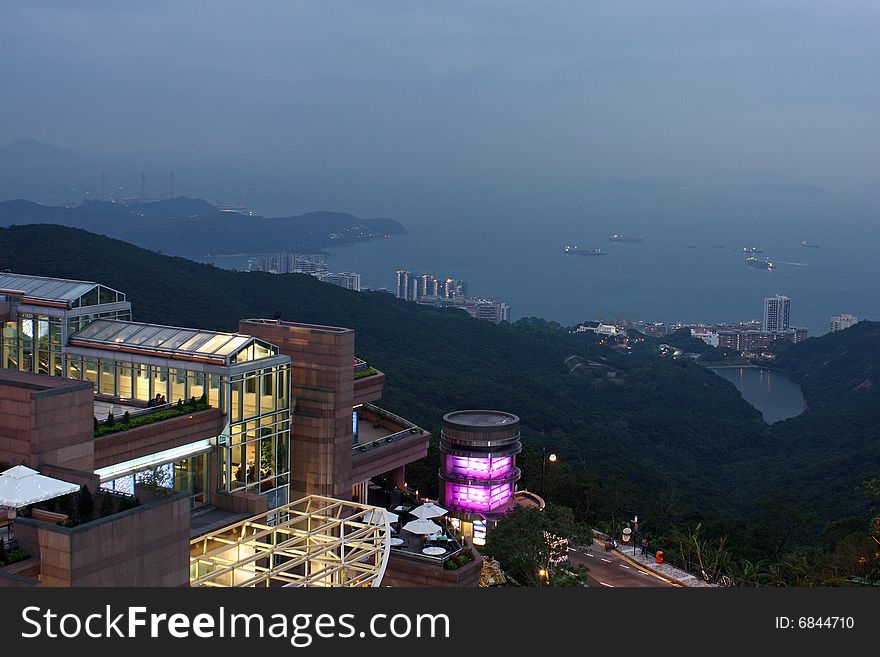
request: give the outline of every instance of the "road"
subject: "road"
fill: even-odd
[[[582,564],[588,567],[590,576],[605,587],[673,587],[669,582],[622,559],[617,551],[606,551],[600,543],[595,543],[591,548],[569,551],[569,561],[575,565]]]

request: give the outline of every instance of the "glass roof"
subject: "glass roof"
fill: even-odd
[[[72,344],[79,342],[100,347],[111,347],[115,350],[125,351],[127,346],[133,350],[148,350],[221,360],[230,362],[238,352],[257,340],[252,336],[234,333],[217,332],[108,319],[99,319],[94,321],[81,331],[71,337]],[[273,346],[269,346],[269,356],[277,355],[277,349]]]
[[[24,292],[24,297],[43,300],[69,303],[75,301],[100,285],[94,282],[26,275],[6,272],[8,273],[0,273],[0,289],[17,290]],[[121,300],[125,299],[125,295],[114,290]]]

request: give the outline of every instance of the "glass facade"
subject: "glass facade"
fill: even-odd
[[[159,395],[170,403],[205,397],[209,405],[225,413],[227,424],[220,435],[209,438],[203,452],[192,456],[193,452],[157,453],[102,474],[105,488],[127,493],[144,484],[176,491],[190,491],[194,505],[207,504],[210,490],[255,492],[269,496],[269,507],[287,503],[290,474],[290,362],[274,346],[246,335],[131,322],[131,310],[124,294],[95,283],[0,273],[0,288],[17,291],[0,297],[17,306],[13,321],[0,322],[0,367],[91,382],[98,398],[144,408]]]
[[[75,327],[84,326],[98,318],[129,319],[130,310],[115,311],[66,318],[19,311],[16,321],[2,322],[2,338],[0,338],[0,368],[57,376],[64,376],[64,364],[62,348],[66,339]]]
[[[513,495],[513,484],[511,483],[488,486],[482,485],[467,485],[446,481],[445,486],[445,502],[451,509],[464,512],[488,512],[507,503]]]
[[[195,508],[208,504],[208,494],[210,490],[209,475],[209,453],[203,453],[145,469],[101,483],[101,489],[133,496],[138,494],[138,487],[145,488],[159,494],[186,492],[191,495],[191,507]]]
[[[220,449],[220,489],[230,492],[242,490],[270,495],[270,507],[286,503],[290,474],[290,428],[289,363],[233,376],[229,386],[229,427],[219,439]]]
[[[67,377],[92,381],[97,393],[121,400],[151,401],[160,393],[171,403],[205,395],[210,406],[221,409],[227,416],[228,426],[217,439],[219,466],[219,489],[228,492],[243,490],[270,495],[270,506],[286,503],[290,472],[290,363],[284,363],[232,375],[186,369],[187,361],[174,361],[175,366],[139,364],[68,353],[67,358]]]

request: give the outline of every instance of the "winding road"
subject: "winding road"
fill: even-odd
[[[606,551],[601,543],[595,543],[590,548],[569,549],[569,562],[575,565],[582,564],[588,567],[590,576],[597,581],[604,587],[674,587],[672,583],[622,558],[617,550]]]

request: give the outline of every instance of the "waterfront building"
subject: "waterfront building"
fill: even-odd
[[[417,278],[410,271],[401,269],[396,271],[396,297],[399,299],[414,301],[418,298],[418,293]]]
[[[361,274],[352,272],[342,272],[338,273],[329,272],[321,274],[317,274],[317,278],[323,282],[329,283],[347,289],[355,291],[361,291]]]
[[[645,335],[654,338],[662,338],[667,336],[669,332],[667,325],[664,323],[659,323],[655,322],[647,325],[644,328]]]
[[[830,332],[835,332],[840,331],[855,325],[859,321],[856,316],[849,314],[839,314],[831,317],[830,328]]]
[[[588,321],[578,326],[575,332],[579,333],[586,332],[592,332],[600,335],[613,336],[620,334],[625,334],[625,331],[612,324],[608,324],[598,321]]]
[[[785,331],[789,329],[790,317],[790,299],[782,295],[778,294],[773,297],[765,298],[764,303],[764,308],[763,331],[772,333]]]
[[[468,287],[466,281],[462,280],[458,280],[447,277],[443,282],[438,294],[444,298],[450,299],[453,298],[467,298]]]

